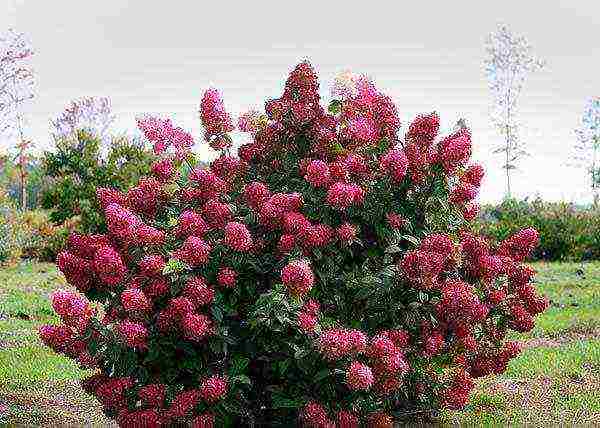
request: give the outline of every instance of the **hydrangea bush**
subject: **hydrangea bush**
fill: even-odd
[[[122,426],[233,426],[382,427],[442,408],[458,409],[465,406],[475,378],[502,372],[520,348],[505,338],[509,330],[528,331],[533,327],[533,317],[547,308],[547,300],[537,295],[531,283],[534,271],[523,262],[539,240],[535,230],[527,229],[496,245],[469,233],[469,223],[478,212],[474,200],[484,173],[481,166],[470,164],[471,134],[465,127],[440,138],[438,116],[434,113],[416,117],[403,138],[399,137],[400,120],[394,103],[367,78],[345,73],[334,82],[329,108],[322,107],[317,76],[306,61],[291,71],[282,96],[266,102],[264,114],[253,110],[242,115],[235,126],[249,137],[233,155],[231,132],[236,128],[216,89],[206,91],[199,107],[207,144],[220,153],[208,168],[198,168],[190,151],[195,140],[165,118],[141,117],[137,123],[158,154],[150,175],[125,193],[104,187],[97,190],[108,230],[106,235],[72,236],[58,259],[59,268],[78,291],[62,290],[53,294],[52,303],[63,324],[42,327],[39,333],[46,344],[96,372],[83,382],[84,389],[97,397],[105,412]]]

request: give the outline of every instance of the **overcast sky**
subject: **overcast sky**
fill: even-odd
[[[532,156],[524,161],[515,176],[513,188],[518,196],[541,194],[544,198],[583,201],[589,198],[583,172],[565,165],[574,141],[573,128],[577,126],[587,96],[600,95],[600,0],[423,1],[419,2],[310,0],[247,2],[224,0],[213,2],[193,1],[107,0],[0,0],[0,31],[12,27],[29,34],[36,52],[37,98],[27,108],[29,121],[27,132],[39,146],[49,147],[49,120],[58,115],[72,99],[84,96],[110,96],[117,117],[116,130],[133,131],[135,115],[145,112],[166,113],[200,139],[201,131],[197,112],[202,91],[209,86],[221,88],[227,109],[236,115],[252,107],[261,107],[265,98],[277,96],[290,69],[301,59],[309,59],[319,72],[323,96],[336,73],[346,69],[370,75],[381,89],[393,97],[405,125],[419,112],[439,111],[444,128],[450,128],[460,116],[466,118],[472,127],[476,158],[488,169],[481,195],[483,201],[497,200],[503,196],[504,182],[500,159],[490,153],[499,138],[489,124],[489,95],[482,65],[485,36],[501,21],[528,38],[536,54],[547,61],[546,69],[528,77],[520,103],[521,121],[527,126],[523,131]],[[5,148],[10,141],[0,141]]]

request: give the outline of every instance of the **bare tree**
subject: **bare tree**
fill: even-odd
[[[22,104],[33,98],[34,73],[29,62],[34,52],[24,34],[9,30],[4,34],[0,36],[0,134],[12,136],[16,133],[17,139],[16,147],[18,151],[17,160],[20,169],[21,189],[21,201],[22,209],[25,210],[27,205],[26,179],[27,175],[26,148],[30,146],[32,142],[26,141],[24,134],[24,118],[22,110]]]
[[[78,131],[84,130],[100,140],[104,144],[110,144],[110,127],[116,118],[111,107],[110,99],[106,97],[87,97],[72,101],[66,108],[61,115],[51,122],[53,130],[53,135],[55,140],[76,140]]]
[[[485,71],[487,76],[493,104],[491,111],[491,119],[504,141],[494,148],[494,153],[502,153],[504,158],[502,167],[506,170],[506,196],[511,197],[511,171],[515,169],[519,160],[527,154],[525,142],[519,137],[518,102],[527,75],[542,68],[544,63],[532,55],[530,45],[524,37],[512,33],[506,25],[499,25],[496,31],[489,34],[485,43],[487,56],[484,61]]]
[[[572,159],[575,166],[584,168],[586,175],[590,181],[594,206],[597,207],[600,199],[600,96],[590,98],[586,103],[581,120],[581,124],[575,131],[577,141],[574,147],[574,152]]]

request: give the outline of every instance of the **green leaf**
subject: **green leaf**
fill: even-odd
[[[342,104],[340,100],[332,100],[329,105],[328,107],[328,111],[332,114],[335,114],[333,115],[340,113],[341,111]]]
[[[251,380],[248,376],[244,375],[236,375],[231,378],[234,384],[236,383],[248,385],[252,385],[252,381]]]
[[[415,246],[419,246],[420,242],[419,239],[413,236],[409,235],[402,235],[402,238]]]
[[[163,270],[163,274],[166,275],[177,273],[187,270],[189,267],[183,262],[177,259],[169,259],[169,260],[166,264]]]
[[[328,377],[329,375],[330,377],[330,371],[327,367],[326,369],[321,370],[315,375],[314,380],[315,382],[319,382]]]

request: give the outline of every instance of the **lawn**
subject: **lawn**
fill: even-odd
[[[536,264],[538,287],[549,296],[552,302],[551,308],[538,319],[535,329],[530,334],[514,336],[523,342],[525,350],[517,359],[513,360],[505,374],[480,381],[465,412],[444,412],[440,425],[464,424],[469,425],[517,425],[530,424],[536,426],[549,423],[560,425],[600,425],[600,263],[596,262],[584,265],[569,263]],[[95,402],[78,387],[77,380],[86,374],[67,359],[57,355],[43,347],[37,337],[36,330],[40,324],[56,321],[47,298],[52,290],[65,285],[64,280],[52,265],[25,262],[16,267],[0,270],[0,425],[108,425]]]

